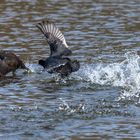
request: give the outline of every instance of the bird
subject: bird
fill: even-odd
[[[0,50],[0,77],[5,77],[5,75],[11,72],[12,72],[13,75],[15,75],[15,71],[20,68],[23,69],[29,70],[25,65],[21,59],[15,54],[13,52]]]
[[[80,62],[77,60],[71,60],[68,56],[73,53],[72,52],[67,44],[64,36],[57,26],[56,26],[54,22],[48,20],[44,20],[36,24],[36,27],[42,32],[45,37],[50,48],[50,55],[44,60],[42,59],[38,61],[39,65],[44,66],[42,67],[48,71],[46,72],[53,74],[51,73],[56,73],[60,74],[61,77],[65,77],[69,76],[72,72],[75,72],[79,70],[80,66]]]

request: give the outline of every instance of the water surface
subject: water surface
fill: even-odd
[[[23,139],[37,140],[42,139],[71,139],[75,140],[80,139],[136,139],[140,138],[140,103],[139,99],[140,87],[140,59],[139,55],[140,47],[140,0],[104,0],[104,3],[100,0],[96,1],[88,0],[86,2],[82,0],[76,1],[72,0],[68,1],[58,0],[50,1],[40,0],[42,1],[32,0],[16,0],[2,0],[0,3],[0,49],[12,51],[21,57],[26,64],[33,72],[28,74],[21,70],[18,70],[13,78],[9,77],[0,81],[0,139],[16,140]],[[80,60],[81,68],[78,72],[74,73],[67,79],[61,79],[56,75],[51,75],[46,72],[37,64],[39,59],[46,58],[49,54],[49,48],[43,36],[34,25],[44,19],[50,19],[54,21],[64,34],[68,44],[73,52],[71,58]]]

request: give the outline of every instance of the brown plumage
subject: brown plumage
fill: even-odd
[[[14,75],[14,72],[17,71],[15,70],[19,68],[28,70],[28,69],[25,65],[20,58],[13,53],[6,51],[0,51],[0,77],[4,76],[10,72],[12,72]]]

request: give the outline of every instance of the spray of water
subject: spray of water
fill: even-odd
[[[75,105],[72,106],[67,103],[64,99],[60,98],[61,102],[62,102],[59,106],[59,110],[61,111],[65,111],[69,114],[71,114],[77,112],[82,112],[83,111],[84,113],[85,109],[85,104],[80,103],[80,105],[78,102],[78,105],[73,106]]]
[[[121,92],[121,97],[119,98],[134,97],[139,97],[140,89],[140,58],[137,54],[136,52],[130,52],[125,54],[125,60],[120,63],[105,64],[91,65],[87,65],[81,68],[79,72],[77,73],[78,77],[89,82],[102,85],[107,85],[115,87],[119,87],[122,89]]]
[[[35,73],[42,72],[43,71],[43,67],[42,67],[39,65],[37,64],[28,63],[24,64],[27,65],[25,66],[29,68],[31,73]]]
[[[96,66],[92,64],[90,66],[89,64],[81,67],[81,68],[75,75],[74,73],[74,78],[78,79],[79,80],[83,80],[88,82],[105,86],[108,85],[106,86],[120,87],[121,89],[121,94],[120,99],[125,98],[138,97],[139,99],[140,89],[140,58],[137,54],[136,52],[129,52],[125,54],[125,57],[124,61],[116,63],[108,64],[103,64],[101,63],[96,65]],[[42,67],[41,67],[36,64],[28,64],[27,62],[26,66],[34,73],[42,73],[43,70]],[[57,77],[56,79],[58,79]],[[64,80],[65,82],[65,79]]]

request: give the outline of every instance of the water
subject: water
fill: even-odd
[[[46,139],[71,139],[75,140],[80,139],[140,139],[140,116],[140,58],[139,54],[140,50],[140,4],[139,0],[129,1],[131,0],[118,0],[90,1],[67,1],[59,0],[49,1],[25,0],[23,1],[5,0],[0,1],[0,2],[0,46],[2,50],[8,50],[12,51],[21,57],[21,58],[31,70],[31,73],[27,73],[22,70],[18,70],[14,78],[9,74],[7,78],[0,81],[0,139],[12,140],[27,139],[33,140]],[[62,30],[73,53],[71,57],[79,60],[81,64],[81,69],[77,72],[72,74],[69,78],[61,79],[56,75],[51,75],[44,71],[37,63],[39,59],[46,58],[49,54],[49,48],[43,36],[34,25],[45,18],[54,20],[59,28]]]

